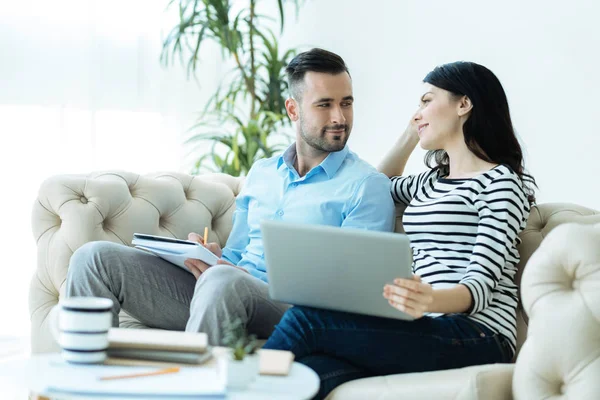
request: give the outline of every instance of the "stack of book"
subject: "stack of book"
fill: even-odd
[[[120,364],[140,364],[139,360],[157,363],[200,364],[208,360],[213,356],[205,333],[198,333],[149,329],[134,329],[112,328],[109,332],[109,346],[107,352],[109,359],[109,363]]]

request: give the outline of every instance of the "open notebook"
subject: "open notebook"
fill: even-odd
[[[134,233],[132,243],[136,247],[148,251],[161,258],[191,273],[184,263],[188,259],[199,259],[209,265],[214,265],[218,262],[218,257],[199,243],[174,238],[151,235],[146,234]]]

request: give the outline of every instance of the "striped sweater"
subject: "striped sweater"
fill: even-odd
[[[444,179],[443,169],[432,169],[418,175],[392,178],[392,195],[395,201],[407,205],[403,218],[403,224],[413,249],[413,271],[435,289],[450,288],[460,283],[466,286],[471,292],[473,301],[472,307],[468,312],[470,317],[509,339],[514,352],[516,348],[516,323],[517,287],[514,281],[519,260],[519,254],[516,247],[520,243],[519,234],[525,227],[530,209],[525,190],[519,177],[508,166],[500,165],[485,173],[470,179]],[[429,314],[434,317],[441,314]]]

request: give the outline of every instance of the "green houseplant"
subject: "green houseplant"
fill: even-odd
[[[296,53],[295,49],[283,50],[279,48],[277,35],[273,32],[273,24],[281,32],[284,28],[286,3],[294,4],[296,13],[303,0],[268,0],[276,2],[278,14],[275,18],[259,13],[257,7],[260,0],[248,0],[245,7],[239,7],[240,1],[226,0],[171,0],[169,6],[177,6],[179,11],[179,24],[173,28],[164,41],[161,58],[167,66],[177,57],[187,65],[188,74],[194,73],[200,66],[199,52],[203,42],[210,41],[219,45],[224,59],[234,66],[221,81],[218,89],[209,100],[198,121],[190,130],[192,135],[185,141],[194,155],[202,149],[205,153],[197,158],[192,173],[198,173],[202,170],[218,171],[236,176],[245,175],[256,160],[271,156],[290,143],[289,137],[283,132],[290,124],[285,108],[287,84],[285,77],[285,67]]]
[[[223,336],[222,340],[223,344],[229,348],[227,353],[218,359],[218,371],[225,380],[228,387],[242,388],[246,386],[254,380],[258,374],[258,360],[255,354],[258,345],[257,340],[255,335],[248,335],[247,331],[244,324],[241,319],[237,318],[232,321],[228,320],[223,323]]]
[[[246,355],[250,354],[254,354],[257,348],[257,339],[255,335],[248,335],[244,325],[241,319],[237,318],[232,321],[226,321],[223,326],[223,344],[232,349],[232,355],[233,359],[239,361],[243,360]]]

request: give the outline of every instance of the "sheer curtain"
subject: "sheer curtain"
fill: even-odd
[[[41,182],[52,174],[83,173],[104,169],[120,169],[143,173],[160,170],[187,171],[183,143],[184,134],[215,87],[222,65],[218,49],[207,46],[201,54],[201,73],[198,79],[187,79],[184,68],[178,65],[165,68],[159,62],[162,39],[177,22],[176,9],[164,12],[169,0],[85,0],[15,1],[0,4],[0,141],[0,162],[2,227],[0,231],[1,268],[0,299],[1,315],[0,336],[28,336],[29,316],[27,302],[29,281],[35,267],[35,245],[31,231],[31,208]]]

